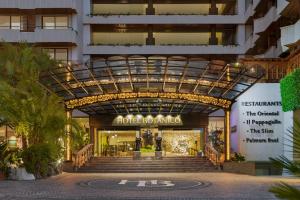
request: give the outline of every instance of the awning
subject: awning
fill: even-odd
[[[83,64],[70,64],[62,65],[50,71],[43,72],[40,79],[42,84],[65,100],[67,109],[78,109],[90,115],[99,114],[180,114],[192,112],[200,112],[206,114],[210,113],[218,109],[229,109],[236,98],[248,89],[260,79],[264,74],[264,70],[260,68],[248,68],[238,63],[228,64],[220,60],[207,61],[200,58],[174,57],[150,56],[152,57],[134,56],[129,57],[117,56],[106,58],[99,58]]]

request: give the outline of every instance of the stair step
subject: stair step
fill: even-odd
[[[133,160],[132,157],[95,157],[91,159],[91,160],[78,170],[78,172],[87,173],[98,173],[113,172],[120,173],[118,172],[129,173],[140,173],[151,172],[155,173],[160,172],[213,172],[217,171],[216,167],[208,160],[206,158],[190,157],[165,157],[161,160],[156,160],[150,157],[146,157],[139,160]]]

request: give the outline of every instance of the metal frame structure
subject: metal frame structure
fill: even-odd
[[[228,109],[235,99],[263,77],[264,73],[263,69],[250,69],[239,64],[228,64],[223,61],[216,60],[208,61],[197,57],[193,58],[178,56],[165,57],[163,56],[152,56],[148,57],[140,56],[114,56],[106,58],[98,58],[83,64],[75,64],[61,65],[48,71],[42,73],[40,79],[41,83],[53,92],[57,94],[65,100],[67,109],[78,109],[90,115],[103,114],[182,114],[193,112],[199,112],[208,114],[218,109]],[[172,98],[165,97],[163,96],[173,94]],[[219,104],[212,102],[218,100]]]

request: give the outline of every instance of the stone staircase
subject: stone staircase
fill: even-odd
[[[94,157],[82,167],[77,170],[77,172],[82,173],[115,173],[122,172],[127,173],[158,172],[215,172],[219,170],[209,161],[205,158],[193,157],[165,157],[161,160],[156,160],[150,157],[145,157],[139,160],[133,160],[132,157]]]

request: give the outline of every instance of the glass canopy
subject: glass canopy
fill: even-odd
[[[83,64],[73,64],[61,65],[58,67],[42,73],[40,79],[42,84],[65,100],[67,109],[78,109],[89,114],[158,114],[182,114],[192,112],[200,112],[206,114],[210,113],[220,108],[228,109],[238,96],[244,92],[260,79],[264,75],[264,71],[259,68],[248,68],[238,63],[228,64],[220,60],[207,61],[200,58],[150,56],[152,57],[134,56],[128,57],[116,56],[105,58],[94,58],[93,60]]]

